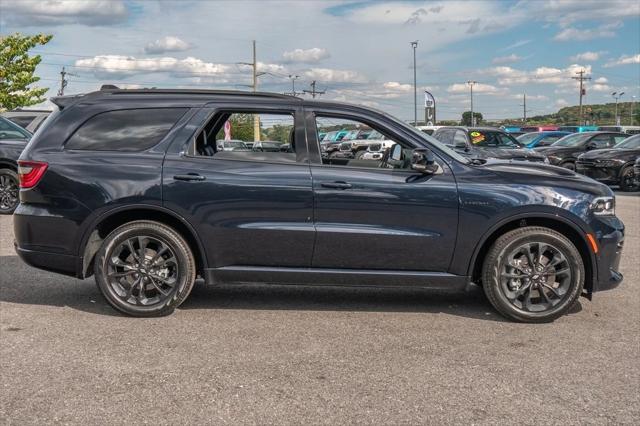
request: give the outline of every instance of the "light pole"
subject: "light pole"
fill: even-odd
[[[295,97],[297,93],[296,94],[295,87],[295,80],[299,78],[299,75],[289,75],[288,77],[291,79],[292,83],[292,91],[291,95]]]
[[[635,109],[635,101],[636,97],[637,96],[633,95],[630,107],[630,118],[629,125],[633,125],[634,121],[633,116]]]
[[[414,126],[418,125],[417,124],[417,94],[416,59],[416,51],[418,44],[418,40],[410,42],[410,43],[413,50],[413,64],[414,86]]]
[[[618,116],[618,101],[622,96],[626,92],[619,92],[621,93],[614,92],[611,94],[614,99],[615,99],[615,125],[620,125],[620,120]]]
[[[475,126],[475,120],[473,108],[473,86],[479,82],[475,81],[470,81],[472,80],[466,82],[469,84],[470,88],[470,99],[471,119],[471,127]]]

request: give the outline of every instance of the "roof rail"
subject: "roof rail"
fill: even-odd
[[[218,95],[241,96],[255,96],[273,98],[302,100],[301,98],[272,92],[257,92],[234,90],[193,89],[161,89],[153,88],[131,89],[120,89],[113,85],[103,85],[100,91],[107,91],[113,94],[176,94],[199,95]]]

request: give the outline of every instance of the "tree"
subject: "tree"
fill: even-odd
[[[472,125],[471,118],[471,111],[465,111],[464,113],[463,111],[461,125],[466,126],[470,126]],[[483,119],[483,118],[482,114],[478,112],[474,112],[473,114],[475,119],[475,125],[480,125]]]
[[[37,55],[33,56],[28,55],[28,51],[38,45],[43,45],[51,41],[52,35],[37,34],[33,36],[23,35],[17,33],[12,35],[0,37],[0,110],[10,110],[20,107],[37,104],[44,100],[43,96],[49,88],[29,88],[30,85],[41,79],[33,74],[36,67],[41,61],[41,57]]]

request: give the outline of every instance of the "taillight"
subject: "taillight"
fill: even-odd
[[[35,186],[41,179],[45,172],[48,166],[47,162],[25,161],[18,161],[18,170],[20,185],[21,188],[31,188]]]

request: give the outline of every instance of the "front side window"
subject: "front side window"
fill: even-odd
[[[356,167],[396,169],[410,169],[410,161],[413,148],[405,142],[390,136],[383,130],[372,126],[367,123],[352,119],[317,115],[316,120],[316,130],[317,134],[335,132],[339,134],[349,135],[364,133],[366,138],[349,139],[341,138],[331,141],[323,140],[320,144],[322,163],[326,165]],[[391,156],[393,150],[395,155]]]
[[[223,111],[216,114],[210,119],[196,136],[192,150],[192,154],[196,156],[214,157],[220,159],[229,159],[255,161],[296,162],[296,149],[293,113],[230,112]]]
[[[595,148],[599,149],[609,147],[612,143],[612,137],[609,135],[599,135],[594,137],[591,141],[595,146]]]
[[[509,148],[517,148],[519,146],[512,137],[502,133],[493,131],[475,130],[470,130],[469,133],[472,145],[478,147],[486,147]]]
[[[616,144],[616,148],[629,149],[639,149],[640,147],[640,135],[634,135],[636,136],[629,137],[625,139],[617,145]]]
[[[188,108],[155,108],[153,109],[134,109],[110,111],[98,114],[87,121],[74,133],[65,145],[65,149],[82,150],[136,152],[151,148],[160,142],[177,122],[186,112]]]
[[[519,143],[525,145],[526,145],[530,143],[535,139],[539,137],[539,133],[526,133],[522,135],[521,135],[516,138]]]

